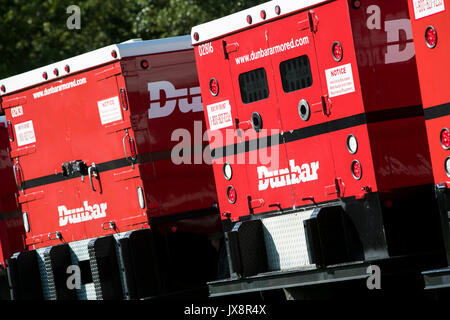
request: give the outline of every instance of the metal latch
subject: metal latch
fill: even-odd
[[[443,182],[436,184],[436,186],[435,187],[436,191],[445,191],[450,188],[450,183],[448,182]]]
[[[94,192],[96,192],[96,189],[94,188],[93,179],[94,178],[98,179],[99,181],[100,182],[98,169],[95,163],[91,163],[93,164],[88,168],[88,174],[90,182],[91,187]],[[101,188],[101,183],[100,186],[100,193],[102,193]]]
[[[104,222],[101,226],[101,228],[105,231],[110,230],[114,230],[116,227],[116,225],[114,221],[107,221],[109,222]]]
[[[125,157],[126,160],[131,162],[132,169],[134,169],[134,165],[137,158],[136,157],[136,146],[133,138],[131,138],[129,134],[128,129],[125,129],[125,133],[126,133],[123,139],[123,145]],[[128,140],[130,151],[130,156],[128,156],[126,145],[126,140]]]
[[[326,186],[325,189],[325,194],[328,195],[332,195],[336,194],[339,198],[344,196],[345,189],[345,185],[340,177],[335,179],[335,183],[334,185]]]
[[[61,232],[57,231],[57,232],[50,233],[48,234],[48,238],[50,241],[55,240],[60,240],[62,239],[62,235]]]
[[[80,174],[82,177],[88,174],[88,167],[84,161],[80,160],[76,160],[74,161],[66,162],[62,164],[62,174],[64,177],[68,177],[73,175]]]

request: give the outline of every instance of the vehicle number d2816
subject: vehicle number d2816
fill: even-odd
[[[214,47],[213,49],[212,43],[208,43],[201,45],[198,47],[198,51],[200,56],[206,56],[204,55],[212,54],[214,51]]]

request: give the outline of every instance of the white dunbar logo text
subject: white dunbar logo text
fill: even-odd
[[[64,226],[68,224],[74,224],[83,222],[102,218],[106,217],[107,203],[96,204],[92,205],[93,206],[88,205],[88,200],[83,202],[84,207],[69,210],[64,206],[58,206],[59,218],[59,225]]]
[[[199,112],[203,111],[200,87],[185,88],[181,89],[176,89],[172,83],[167,81],[156,82],[148,83],[148,88],[150,95],[150,107],[148,115],[150,120],[151,119],[166,117],[172,114],[178,103],[178,107],[182,113],[193,112]]]
[[[295,160],[290,160],[289,162],[290,168],[287,168],[273,171],[269,171],[267,167],[263,166],[257,168],[258,173],[259,185],[259,191],[263,191],[269,188],[279,188],[311,181],[318,180],[319,161],[308,164],[306,163],[300,166],[295,165]]]

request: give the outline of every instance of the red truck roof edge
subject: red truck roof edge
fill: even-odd
[[[192,49],[190,38],[187,34],[186,36],[173,37],[169,38],[152,40],[130,40],[117,44],[111,45],[98,49],[67,59],[20,74],[4,79],[0,80],[0,85],[2,89],[0,96],[9,94],[37,85],[57,79],[61,79],[69,75],[88,69],[127,57],[148,54],[154,54]],[[69,71],[64,70],[69,65]],[[47,79],[42,76],[46,73]],[[58,70],[55,75],[54,70]]]
[[[192,44],[198,44],[209,41],[246,28],[301,10],[323,3],[331,1],[332,0],[273,0],[227,16],[193,27],[191,31]]]

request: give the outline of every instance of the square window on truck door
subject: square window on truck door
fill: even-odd
[[[246,104],[254,102],[268,98],[269,94],[269,90],[268,85],[266,72],[264,68],[259,68],[239,75],[239,82],[241,94],[242,101]]]
[[[283,88],[283,90],[287,93],[299,90],[306,88],[311,87],[313,82],[312,77],[310,63],[308,56],[304,55],[299,57],[285,61],[280,64],[280,71]]]

